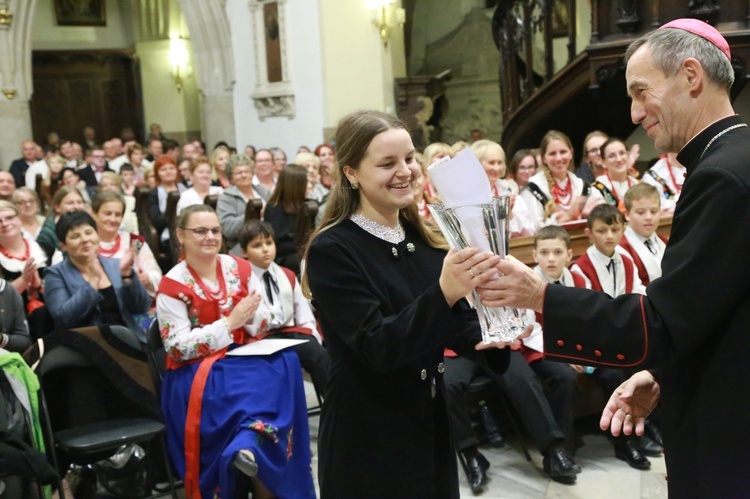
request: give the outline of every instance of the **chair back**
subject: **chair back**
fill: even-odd
[[[158,323],[158,320],[154,320],[149,328],[147,335],[147,345],[149,356],[152,366],[158,377],[159,383],[163,380],[164,373],[166,372],[166,352],[164,348]],[[160,392],[161,387],[157,385],[157,392]]]
[[[218,200],[218,195],[214,194],[209,194],[211,195],[207,195],[204,201],[204,204],[209,206],[215,211],[217,206]]]
[[[172,192],[168,193],[167,200],[167,207],[165,213],[165,217],[168,223],[170,242],[170,248],[172,255],[172,262],[178,262],[180,255],[180,246],[176,234],[176,226],[177,220],[176,209],[180,198],[180,194],[177,190]]]
[[[156,229],[153,225],[148,212],[148,197],[151,190],[147,185],[138,185],[135,190],[134,195],[136,203],[135,206],[135,211],[138,223],[139,234],[143,237],[157,259],[158,259],[160,251],[159,236]]]
[[[247,203],[245,213],[245,222],[252,220],[260,220],[263,206],[263,201],[260,199],[250,199]]]
[[[36,340],[42,338],[55,331],[56,327],[55,322],[46,305],[44,305],[32,311],[27,320],[29,331],[32,340]]]

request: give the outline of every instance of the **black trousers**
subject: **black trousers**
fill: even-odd
[[[567,365],[553,362],[539,361],[532,364],[537,364],[533,369],[519,351],[511,351],[510,356],[510,363],[506,372],[496,379],[501,390],[506,394],[514,408],[518,413],[540,452],[544,453],[554,441],[564,441],[566,437],[564,430],[572,427],[572,411],[575,397],[578,390],[574,371]],[[466,394],[473,379],[483,372],[481,366],[467,358],[445,358],[446,369],[444,375],[448,406],[455,443],[458,450],[462,450],[479,443],[473,433],[468,409],[466,405]],[[545,394],[542,379],[548,384],[549,393]]]
[[[329,377],[329,370],[330,358],[328,352],[318,341],[314,336],[306,334],[293,332],[287,333],[273,333],[267,336],[268,338],[289,339],[303,339],[308,341],[293,347],[299,359],[302,368],[310,374],[313,383],[318,394],[323,398]]]

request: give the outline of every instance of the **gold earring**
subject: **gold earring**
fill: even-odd
[[[354,190],[358,190],[359,189],[359,185],[357,181],[355,180],[351,181],[350,181],[352,189]]]

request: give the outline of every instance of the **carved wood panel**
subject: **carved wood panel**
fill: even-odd
[[[93,126],[100,140],[120,135],[122,128],[131,126],[138,137],[143,137],[143,117],[136,63],[129,53],[104,51],[96,52],[33,52],[33,69],[34,91],[31,102],[32,126],[35,140],[45,144],[47,134],[54,130],[62,137],[78,140],[84,126]]]

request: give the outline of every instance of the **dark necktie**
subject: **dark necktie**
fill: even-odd
[[[615,259],[611,259],[609,263],[607,264],[607,268],[611,275],[612,275],[613,283],[613,291],[612,298],[616,297],[617,293],[616,269],[616,263]]]
[[[644,241],[645,246],[647,247],[652,254],[656,255],[658,250],[657,247],[656,243],[648,239]]]
[[[557,280],[552,282],[554,283],[553,284],[561,285],[564,284],[560,281],[562,280]]]
[[[273,297],[273,292],[279,293],[279,289],[278,285],[276,281],[269,271],[266,271],[263,275],[265,286],[267,296],[270,304],[273,305],[274,302]]]

